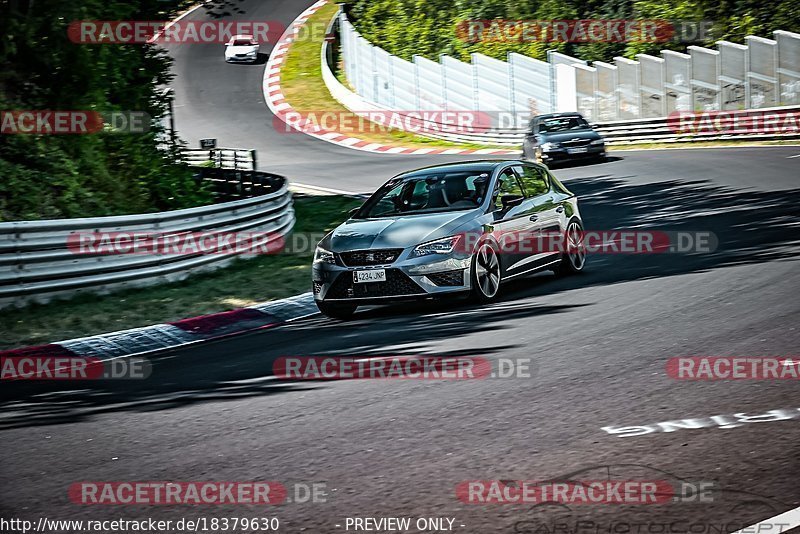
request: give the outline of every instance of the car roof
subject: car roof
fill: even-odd
[[[254,36],[253,35],[243,34],[238,34],[240,35],[235,35],[231,38],[232,40],[245,39],[253,40]]]
[[[555,118],[570,117],[575,117],[575,116],[583,118],[579,112],[562,112],[560,113],[556,113],[533,116],[533,120],[543,120]]]
[[[441,164],[422,168],[408,171],[396,175],[395,178],[400,177],[405,179],[427,174],[436,173],[478,172],[489,172],[494,171],[497,167],[509,164],[519,164],[523,163],[537,165],[536,163],[529,161],[502,159],[504,160],[479,160]]]

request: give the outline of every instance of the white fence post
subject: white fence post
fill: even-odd
[[[721,89],[721,110],[733,110],[744,109],[746,105],[745,87],[746,83],[746,62],[747,46],[723,41],[718,41],[717,46],[720,53],[719,62],[720,67],[719,74],[719,81]]]
[[[753,36],[744,37],[748,47],[747,59],[746,86],[747,102],[745,107],[754,109],[773,106],[777,104],[778,98],[776,71],[777,44],[774,40]]]
[[[597,120],[601,122],[606,122],[618,119],[618,104],[616,88],[617,88],[617,66],[606,63],[597,61],[593,64],[596,70],[598,98],[598,116]]]
[[[661,52],[662,57],[665,61],[665,76],[666,110],[667,116],[675,111],[690,111],[692,107],[690,82],[691,76],[691,68],[690,63],[691,59],[689,55],[667,50]]]
[[[695,46],[686,47],[690,53],[691,77],[690,84],[692,91],[692,106],[694,110],[701,111],[720,110],[719,57],[719,51]]]
[[[639,62],[619,56],[614,58],[618,75],[619,115],[621,119],[633,119],[641,117],[641,100],[639,70]]]
[[[637,57],[640,67],[640,84],[639,88],[640,92],[641,107],[640,118],[654,118],[666,116],[666,96],[664,84],[664,59],[644,54],[638,54]]]
[[[795,105],[800,103],[800,34],[784,31],[775,31],[774,36],[777,43],[777,72],[779,88],[778,101],[778,105]]]

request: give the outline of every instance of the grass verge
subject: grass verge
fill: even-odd
[[[324,112],[333,112],[348,117],[356,117],[331,95],[323,79],[320,55],[324,37],[321,33],[306,31],[300,34],[307,37],[292,42],[281,70],[281,92],[296,111],[303,113],[313,112],[317,114]],[[360,129],[337,128],[341,133],[376,143],[412,148],[499,149],[510,149],[508,147],[467,143],[454,143],[416,135],[396,129],[384,129],[376,123],[375,131],[364,131]],[[306,25],[327,25],[338,12],[338,5],[329,3],[307,19]],[[347,121],[358,124],[356,119]]]
[[[310,290],[311,268],[313,253],[313,242],[307,251],[277,254],[237,261],[229,267],[213,272],[194,275],[181,282],[125,291],[103,296],[87,295],[64,301],[55,301],[46,305],[35,305],[18,310],[12,309],[0,311],[0,329],[4,334],[0,339],[0,349],[34,345],[177,320],[192,316],[224,311],[257,303],[296,295]],[[295,197],[296,223],[294,234],[327,232],[345,219],[347,211],[361,204],[358,200],[340,196]]]

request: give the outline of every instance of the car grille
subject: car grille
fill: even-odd
[[[464,281],[463,270],[458,270],[452,271],[426,275],[427,278],[437,286],[464,286]]]
[[[402,252],[403,249],[399,248],[397,249],[387,249],[365,250],[343,252],[339,254],[343,264],[346,266],[359,266],[382,265],[390,264],[395,261]]]
[[[576,147],[589,146],[591,142],[591,139],[583,138],[574,138],[560,143],[563,147],[570,148]]]
[[[388,297],[421,294],[425,293],[423,289],[406,275],[397,269],[386,269],[386,282],[354,283],[352,272],[343,272],[338,276],[325,296],[326,299],[337,299],[383,297]]]

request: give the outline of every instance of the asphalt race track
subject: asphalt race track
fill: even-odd
[[[25,385],[0,394],[0,437],[5,449],[0,475],[1,515],[71,519],[218,517],[279,517],[282,532],[343,532],[347,517],[453,517],[453,530],[468,533],[555,532],[558,520],[575,532],[684,532],[668,525],[706,524],[708,532],[731,532],[800,506],[800,417],[732,425],[708,422],[709,416],[762,415],[772,410],[798,413],[800,398],[797,380],[677,381],[665,375],[666,360],[679,356],[798,356],[800,306],[797,234],[800,223],[800,147],[775,147],[623,152],[607,163],[556,169],[556,173],[579,197],[587,229],[626,228],[714,232],[720,243],[715,253],[590,256],[584,274],[562,280],[545,273],[506,285],[498,302],[481,308],[459,300],[366,309],[346,324],[317,316],[275,329],[159,355],[149,381],[94,385],[91,389],[44,392]],[[298,182],[356,192],[369,191],[400,170],[459,158],[373,154],[350,150],[304,136],[277,134],[260,91],[263,65],[225,65],[221,47],[198,45],[175,49],[176,126],[192,147],[200,137],[217,137],[221,145],[258,148],[261,168],[286,175]],[[73,482],[127,480],[263,480],[326,485],[326,502],[290,502],[271,508],[248,506],[82,506],[71,503],[66,490]],[[461,503],[454,488],[466,480],[543,480],[562,479],[654,479],[676,481],[714,481],[719,489],[712,502],[671,502],[663,504],[546,506]],[[530,358],[531,377],[468,381],[356,380],[292,383],[271,379],[272,363],[280,356],[479,356],[492,360]],[[311,2],[244,2],[242,18],[289,22]],[[612,435],[601,428],[645,425],[672,429],[639,435]],[[686,419],[706,421],[669,426],[656,423]]]

